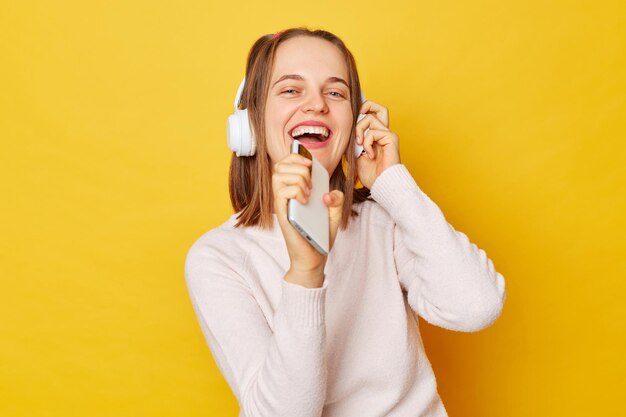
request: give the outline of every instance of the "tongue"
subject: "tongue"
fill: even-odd
[[[297,138],[300,142],[305,143],[315,143],[323,141],[327,139],[321,135],[317,134],[311,134],[307,133],[302,135]]]

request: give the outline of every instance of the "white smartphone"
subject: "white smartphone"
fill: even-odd
[[[323,201],[323,195],[329,191],[329,174],[323,165],[317,161],[307,149],[298,141],[293,140],[291,148],[291,152],[300,154],[312,161],[311,172],[311,177],[312,187],[307,204],[304,205],[295,199],[290,199],[288,203],[288,220],[299,233],[320,253],[325,256],[329,253],[329,213],[328,208]]]

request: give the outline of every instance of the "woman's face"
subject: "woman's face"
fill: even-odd
[[[331,175],[339,163],[349,141],[353,119],[348,82],[348,72],[343,55],[335,45],[323,39],[305,36],[299,36],[285,41],[277,49],[271,76],[265,111],[265,122],[268,154],[274,164],[286,157],[290,152],[293,135],[306,134],[297,138],[327,170]],[[309,137],[306,133],[313,133]]]

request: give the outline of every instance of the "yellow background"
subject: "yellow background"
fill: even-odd
[[[43,1],[3,0],[0,6],[0,175],[1,180],[0,301],[0,416],[237,416],[237,403],[215,365],[192,310],[183,277],[184,258],[193,240],[231,215],[227,187],[228,153],[225,126],[250,46],[260,35],[299,25],[330,30],[343,38],[355,55],[367,98],[389,107],[391,127],[400,137],[402,159],[424,191],[442,208],[450,223],[485,250],[506,279],[507,300],[500,320],[480,333],[456,333],[421,323],[427,351],[437,375],[440,393],[451,416],[570,416],[617,415],[625,387],[625,232],[626,8],[623,1],[451,1],[267,2]]]

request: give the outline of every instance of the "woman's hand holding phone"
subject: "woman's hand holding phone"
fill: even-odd
[[[362,120],[357,123],[356,128],[357,143],[363,146],[366,154],[357,159],[357,171],[359,179],[364,186],[370,189],[379,175],[387,168],[395,164],[400,163],[399,144],[399,139],[397,135],[389,130],[389,120],[387,108],[374,102],[368,100],[363,103],[359,113],[367,115]],[[364,136],[364,130],[368,130],[366,134]]]
[[[322,287],[324,278],[324,269],[326,258],[311,246],[289,222],[287,215],[287,205],[289,199],[295,199],[303,204],[307,203],[312,185],[310,168],[312,161],[300,155],[292,153],[279,162],[275,164],[272,180],[274,207],[286,244],[291,263],[290,268],[285,277],[287,281],[311,288]],[[323,195],[323,201],[329,209],[329,235],[331,248],[334,242],[341,218],[344,197],[341,191],[335,190]]]

